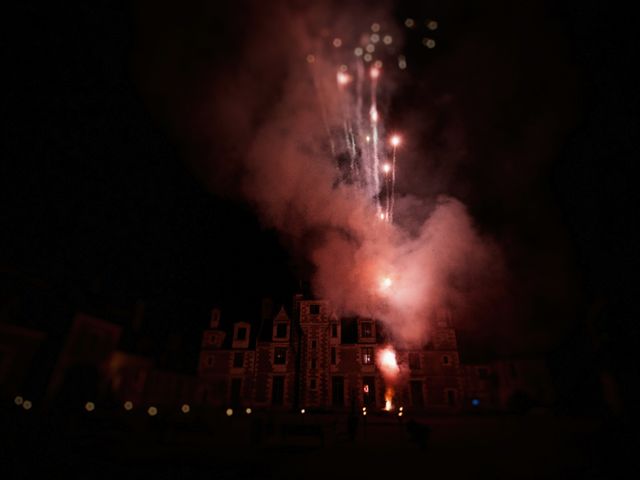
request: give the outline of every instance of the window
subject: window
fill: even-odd
[[[449,365],[449,357],[446,355],[442,357],[442,364],[445,365]]]
[[[334,323],[335,324],[331,324],[331,337],[333,338],[337,338],[338,336],[338,325]]]
[[[413,406],[419,408],[424,406],[423,385],[421,381],[415,381],[411,380],[410,383],[411,398]]]
[[[362,348],[362,363],[365,365],[369,365],[373,364],[373,348],[371,347],[365,347],[367,348]]]
[[[274,357],[274,364],[281,365],[287,364],[286,363],[286,359],[287,349],[285,348],[275,348]]]
[[[247,331],[246,327],[239,327],[238,326],[236,339],[239,340],[245,340],[246,338]]]
[[[331,358],[331,365],[336,365],[337,361],[336,347],[331,347],[331,352],[330,350]]]
[[[284,376],[274,376],[272,380],[272,405],[282,405],[284,397]]]
[[[375,388],[375,378],[371,376],[366,376],[368,377],[363,377],[363,401],[365,406],[371,407],[375,406],[376,395]]]
[[[208,367],[212,367],[214,364],[214,355],[208,355],[206,361],[206,363]]]
[[[287,324],[285,323],[278,323],[276,326],[276,337],[279,338],[286,338],[287,336]]]
[[[316,390],[317,384],[316,385],[316,380],[315,378],[311,378],[309,384],[310,389],[312,390]]]
[[[447,390],[447,402],[449,406],[455,406],[456,404],[456,391],[454,390]]]
[[[371,322],[362,322],[361,325],[361,337],[364,338],[371,338],[372,336],[372,326]]]
[[[309,311],[311,315],[316,315],[320,314],[320,305],[318,304],[311,304],[309,307]]]
[[[335,406],[344,406],[344,381],[343,377],[332,377],[332,404]]]
[[[243,367],[244,363],[244,353],[242,352],[236,352],[235,354],[234,352],[233,363],[233,367],[235,368],[239,368]]]
[[[231,382],[231,396],[230,400],[232,405],[236,406],[240,404],[241,400],[242,379],[238,378],[234,378]]]
[[[316,360],[314,357],[311,361],[311,369],[316,369]]]
[[[411,370],[419,370],[420,368],[420,358],[419,353],[414,352],[410,352],[412,353],[409,353],[409,365]]]

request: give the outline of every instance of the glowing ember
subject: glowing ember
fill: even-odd
[[[401,142],[401,138],[397,135],[393,135],[390,141],[393,147],[397,147]]]
[[[391,411],[393,408],[393,402],[392,404],[394,391],[392,387],[388,387],[385,392],[385,405],[384,409],[387,411]]]

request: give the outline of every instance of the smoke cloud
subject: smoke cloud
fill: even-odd
[[[315,295],[330,300],[338,314],[380,318],[396,346],[415,345],[428,341],[430,328],[440,309],[449,309],[456,324],[488,336],[511,331],[498,318],[515,319],[514,298],[521,302],[526,293],[514,294],[502,248],[474,219],[489,195],[479,198],[472,182],[480,181],[485,189],[500,193],[503,204],[525,191],[530,177],[535,177],[536,149],[548,156],[551,139],[537,119],[530,122],[537,141],[527,143],[525,173],[517,176],[507,159],[515,147],[500,150],[493,163],[486,142],[479,151],[484,164],[469,151],[468,124],[489,125],[477,108],[471,116],[465,103],[479,103],[493,118],[499,115],[497,104],[491,104],[480,88],[468,88],[471,74],[457,75],[455,71],[479,64],[483,85],[492,89],[494,68],[499,62],[481,39],[462,38],[459,48],[442,59],[437,72],[424,77],[434,89],[433,98],[420,97],[420,105],[409,105],[412,99],[403,96],[401,112],[395,101],[406,81],[392,63],[385,63],[378,104],[382,143],[398,124],[406,141],[398,151],[398,186],[393,224],[379,221],[374,198],[356,182],[347,181],[339,157],[343,149],[330,141],[341,122],[344,100],[336,86],[336,72],[345,57],[330,44],[338,36],[346,47],[377,21],[393,35],[397,54],[402,53],[403,31],[384,6],[345,6],[344,2],[247,2],[243,7],[221,13],[204,2],[187,16],[192,20],[223,17],[229,29],[207,38],[202,25],[164,51],[162,67],[147,68],[154,78],[141,76],[152,105],[166,105],[163,96],[172,97],[178,135],[187,139],[194,157],[204,159],[198,166],[214,190],[240,195],[254,205],[266,227],[278,229],[289,247],[313,264],[312,284]],[[205,51],[213,41],[220,43],[213,50],[214,61],[200,61],[196,74],[176,67],[195,49]],[[557,279],[559,271],[545,260],[539,266]],[[159,13],[154,3],[155,15],[165,15],[169,24],[177,21],[172,10]],[[502,165],[507,165],[514,181],[503,181]],[[138,49],[148,56],[149,46]],[[176,99],[176,85],[181,93]]]

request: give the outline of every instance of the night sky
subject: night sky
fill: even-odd
[[[241,171],[210,171],[207,159],[229,153],[217,142],[218,118],[207,116],[201,106],[217,99],[206,86],[229,68],[256,18],[247,1],[236,7],[207,6],[207,2],[193,2],[190,7],[153,2],[107,2],[47,4],[38,5],[18,3],[3,13],[3,154],[0,181],[2,228],[0,267],[69,290],[90,289],[112,299],[173,299],[205,307],[218,303],[244,310],[265,294],[287,299],[306,272],[305,261],[290,254],[275,231],[264,229],[255,213],[233,192]],[[406,50],[415,80],[394,101],[391,113],[400,125],[424,106],[445,111],[425,128],[424,143],[442,150],[425,166],[434,178],[429,194],[444,190],[466,202],[480,231],[493,235],[503,247],[516,282],[515,299],[540,311],[526,321],[568,336],[582,318],[604,305],[604,321],[597,326],[617,349],[629,349],[638,327],[630,322],[637,254],[634,232],[638,218],[632,198],[633,165],[637,160],[636,138],[638,94],[632,73],[638,36],[629,13],[588,2],[539,2],[532,7],[514,6],[509,2],[421,2],[419,7],[403,1],[394,8],[399,23],[407,16],[433,16],[449,27],[431,56],[426,56],[418,39],[408,38]],[[466,148],[474,152],[473,158],[452,155],[457,121],[464,124]],[[449,91],[457,100],[448,108],[433,107],[436,97],[445,102]],[[407,192],[423,188],[406,179],[403,187]]]

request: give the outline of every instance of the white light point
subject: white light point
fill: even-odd
[[[372,79],[376,79],[379,78],[380,74],[380,68],[375,66],[370,69],[370,75]]]
[[[341,71],[339,71],[336,76],[337,81],[338,85],[343,86],[348,84],[351,80],[351,76]]]
[[[390,142],[393,147],[397,147],[401,143],[401,139],[400,136],[396,135],[393,135],[390,140]]]
[[[389,277],[385,277],[381,280],[380,285],[381,289],[383,290],[387,290],[392,284],[393,283],[391,278]]]
[[[372,122],[377,122],[379,117],[376,109],[372,107],[370,111],[370,117]]]
[[[391,165],[387,163],[386,162],[383,166],[383,169],[384,173],[388,174],[391,170]]]

